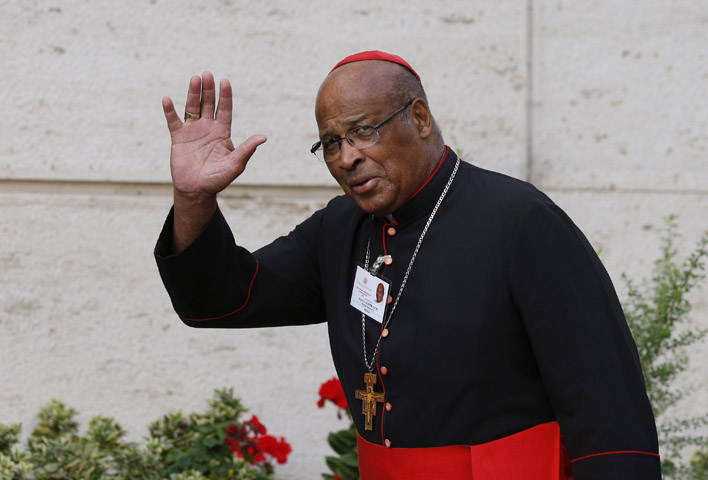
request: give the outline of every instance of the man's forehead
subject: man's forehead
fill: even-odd
[[[386,110],[391,98],[394,85],[392,81],[392,76],[373,68],[367,69],[363,63],[344,67],[328,76],[321,87],[316,100],[315,114],[320,130],[321,136],[326,137],[341,129],[347,130],[363,123],[371,123],[381,112]]]
[[[328,97],[329,101],[335,98],[339,100],[345,98],[355,98],[362,99],[375,98],[380,99],[381,95],[389,96],[395,88],[395,81],[397,74],[403,68],[389,62],[373,60],[353,63],[342,66],[331,72],[324,80],[318,92],[318,97]]]
[[[326,77],[318,91],[315,108],[315,114],[322,138],[335,134],[340,135],[342,129],[346,130],[363,123],[371,123],[372,118],[382,113],[378,110],[387,110],[388,106],[395,95],[397,74],[404,68],[391,62],[375,60],[353,62],[340,66]]]
[[[320,87],[317,100],[319,107],[334,103],[341,103],[348,104],[352,102],[357,103],[361,101],[374,100],[378,101],[383,97],[390,95],[392,89],[395,85],[393,68],[401,68],[384,62],[374,61],[367,61],[341,67],[327,76]]]
[[[402,76],[416,75],[402,65],[391,61],[376,59],[362,59],[351,62],[343,63],[338,64],[325,78],[319,90],[326,86],[336,85],[347,90],[372,90],[377,92],[383,89],[389,90],[398,80]]]

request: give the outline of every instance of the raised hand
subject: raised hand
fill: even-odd
[[[244,171],[247,162],[258,146],[266,141],[266,137],[262,135],[252,136],[235,148],[231,140],[232,106],[232,92],[230,82],[225,79],[220,82],[218,108],[215,108],[216,95],[214,76],[208,71],[203,73],[202,78],[195,76],[190,80],[185,110],[185,122],[181,120],[175,110],[172,100],[168,97],[164,97],[162,103],[165,116],[172,140],[171,153],[171,172],[176,195],[188,197],[212,197],[224,189]]]
[[[190,78],[184,122],[177,115],[172,100],[168,97],[163,97],[162,104],[172,141],[170,162],[174,191],[174,216],[173,251],[178,252],[185,248],[201,231],[216,211],[216,194],[224,189],[243,172],[248,161],[258,146],[267,140],[263,135],[253,135],[235,148],[231,140],[232,106],[232,91],[229,81],[224,79],[220,82],[218,108],[216,108],[216,97],[214,77],[210,72],[204,72],[202,77],[196,76]]]

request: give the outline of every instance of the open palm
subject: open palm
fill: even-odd
[[[170,98],[163,98],[163,108],[172,140],[171,155],[171,171],[175,191],[186,196],[213,196],[224,189],[243,172],[249,159],[257,147],[266,141],[266,137],[262,135],[252,136],[235,148],[231,140],[232,104],[232,90],[228,80],[221,80],[219,88],[219,98],[218,109],[215,104],[216,98],[214,76],[209,72],[204,72],[203,77],[193,76],[190,81],[185,111],[201,118],[181,120],[177,114]]]

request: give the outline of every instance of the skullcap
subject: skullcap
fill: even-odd
[[[399,56],[381,51],[375,50],[373,51],[367,51],[354,54],[347,57],[340,61],[330,72],[330,73],[343,65],[350,63],[359,61],[376,60],[389,61],[401,65],[410,71],[420,82],[420,77],[410,65],[402,58]]]

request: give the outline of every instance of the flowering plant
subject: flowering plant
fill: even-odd
[[[320,398],[316,405],[322,409],[327,402],[332,402],[337,408],[337,416],[340,420],[345,416],[349,421],[349,428],[330,433],[327,440],[331,447],[339,456],[327,456],[325,460],[331,472],[321,474],[325,480],[359,480],[358,460],[356,436],[356,430],[350,416],[346,399],[340,381],[335,377],[322,384],[319,391]]]
[[[149,429],[150,435],[144,442],[125,442],[124,437],[126,433],[112,418],[98,415],[89,420],[88,431],[81,436],[75,418],[77,411],[54,399],[39,412],[37,426],[28,438],[26,449],[15,448],[21,437],[21,425],[0,425],[0,480],[99,480],[103,479],[128,480],[275,480],[268,457],[284,464],[291,449],[282,437],[278,439],[266,434],[266,428],[254,415],[249,421],[241,422],[238,417],[246,411],[231,389],[216,390],[207,410],[186,415],[178,410],[166,414],[151,424]]]
[[[272,464],[266,454],[281,463],[286,461],[290,448],[283,438],[279,440],[266,435],[266,428],[254,415],[250,420],[244,421],[238,419],[246,410],[233,395],[231,389],[215,391],[215,398],[209,402],[211,408],[204,414],[193,414],[186,418],[182,417],[180,413],[173,414],[174,418],[166,417],[164,421],[151,424],[151,436],[165,440],[169,447],[166,457],[167,462],[165,474],[180,473],[190,470],[201,472],[206,479],[225,480],[274,480]]]
[[[243,422],[241,426],[230,422],[227,428],[224,443],[229,446],[229,450],[234,453],[237,457],[246,461],[251,465],[259,463],[263,464],[266,472],[268,473],[272,472],[272,467],[266,456],[267,455],[275,459],[278,463],[282,464],[286,462],[288,454],[291,452],[291,447],[282,436],[279,440],[271,435],[267,435],[267,429],[254,414],[250,420]]]
[[[320,408],[324,407],[326,401],[329,401],[333,403],[340,409],[338,412],[338,418],[341,418],[342,411],[348,413],[348,405],[340,381],[335,377],[322,384],[319,391],[320,399],[317,403],[318,407]]]

